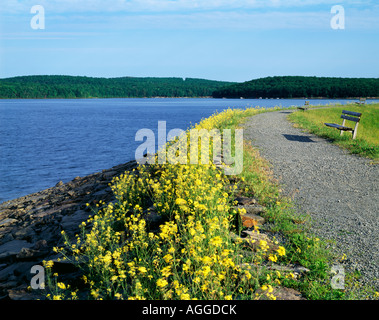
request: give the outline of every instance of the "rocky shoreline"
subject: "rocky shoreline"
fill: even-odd
[[[53,247],[63,245],[61,232],[63,229],[69,238],[73,238],[78,232],[80,223],[87,220],[92,211],[85,203],[94,205],[101,200],[106,203],[115,200],[109,184],[113,178],[137,167],[137,161],[131,161],[84,177],[78,177],[67,183],[60,182],[54,187],[0,204],[0,300],[25,300],[41,298],[35,290],[27,291],[31,278],[35,275],[30,272],[33,265],[42,265],[42,260],[52,260],[56,258]]]

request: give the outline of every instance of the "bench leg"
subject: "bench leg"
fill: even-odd
[[[344,131],[345,130],[340,130],[340,136],[342,136]],[[345,126],[345,119],[343,119],[342,126]]]
[[[359,123],[357,121],[354,129],[352,133],[353,137],[352,138],[353,140],[356,139],[357,132],[358,126]]]

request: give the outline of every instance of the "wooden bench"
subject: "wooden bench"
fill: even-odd
[[[331,123],[325,123],[326,126],[332,127],[337,129],[340,130],[341,137],[344,131],[348,131],[352,132],[352,139],[355,139],[357,134],[358,125],[361,118],[361,113],[343,110],[342,113],[341,117],[343,120],[342,125]],[[347,120],[355,122],[355,126],[354,129],[349,127],[345,127],[345,121]]]
[[[355,102],[356,104],[361,105],[365,105],[366,101],[366,98],[361,98],[360,97],[359,102]]]
[[[309,101],[305,101],[305,105],[297,108],[300,109],[304,111],[306,111],[309,107]]]

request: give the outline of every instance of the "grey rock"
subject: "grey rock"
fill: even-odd
[[[100,190],[92,194],[91,196],[95,198],[100,198],[104,196],[107,196],[109,194],[110,190],[105,189],[101,188]]]
[[[260,214],[266,211],[266,208],[258,204],[252,204],[250,205],[241,205],[235,206],[232,208],[237,209],[245,209],[247,214],[251,214],[255,215]]]
[[[249,205],[256,204],[257,202],[257,200],[253,198],[245,197],[236,197],[236,199],[235,199],[238,203],[238,205]]]
[[[46,250],[38,250],[26,248],[22,248],[20,252],[16,255],[16,259],[21,260],[25,260],[25,259],[29,260],[32,258],[38,258],[44,256],[48,254],[48,251]]]
[[[9,265],[5,268],[1,270],[0,271],[0,282],[9,281],[20,279],[20,281],[25,281],[21,279],[29,279],[33,276],[30,272],[30,271],[33,265],[37,264],[39,263],[33,262],[17,262]]]
[[[74,229],[78,231],[79,231],[79,226],[82,222],[87,220],[89,218],[89,214],[86,212],[82,210],[77,210],[74,214],[70,215],[64,215],[61,221],[61,225],[63,230],[70,230]]]
[[[285,272],[289,272],[301,274],[302,273],[306,273],[310,272],[310,270],[302,266],[296,265],[285,265],[285,266],[273,264],[274,265],[268,266],[268,269],[270,269]]]
[[[233,241],[239,241],[245,244],[250,248],[254,250],[258,250],[260,246],[260,241],[265,241],[269,247],[268,252],[272,252],[278,249],[278,245],[274,244],[274,242],[265,234],[261,232],[253,232],[248,230],[244,230],[241,232],[247,235],[247,237],[240,237],[232,232],[231,231],[230,236]]]
[[[255,225],[262,225],[265,223],[265,219],[262,217],[258,215],[247,213],[248,214],[241,215],[241,218],[243,226],[250,228]]]
[[[0,246],[0,257],[5,257],[5,255],[9,255],[18,254],[21,250],[23,248],[28,248],[32,247],[32,244],[27,242],[28,241],[20,240],[15,240],[8,242]]]
[[[35,234],[34,230],[32,226],[26,226],[21,229],[16,231],[13,235],[16,239],[21,240],[30,240]]]
[[[145,220],[147,224],[150,229],[157,229],[160,224],[162,223],[163,219],[163,217],[156,212],[153,208],[149,208],[151,209],[147,211],[143,217]]]
[[[8,219],[5,219],[1,221],[0,222],[0,227],[10,226],[9,225],[19,222],[18,221],[18,220],[10,218],[6,218]]]
[[[29,291],[25,285],[23,285],[14,289],[8,290],[8,297],[12,300],[20,301],[25,300],[46,300],[46,297],[41,290],[35,290]]]
[[[1,245],[7,242],[14,240],[14,238],[11,232],[9,232],[2,235],[0,233],[0,245]]]
[[[6,289],[10,288],[15,287],[19,284],[17,281],[10,281],[6,282],[0,283],[0,289]]]
[[[75,192],[71,190],[66,193],[71,197],[73,197],[75,194]]]
[[[299,291],[296,290],[292,288],[280,287],[275,287],[272,294],[276,297],[277,300],[306,300]]]

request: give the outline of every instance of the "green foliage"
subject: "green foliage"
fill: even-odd
[[[44,76],[25,76],[2,79],[0,79],[0,98],[126,98],[149,97],[196,97],[211,96],[213,91],[221,87],[232,83],[190,78],[185,79],[179,78],[140,78],[132,77],[110,78],[98,78],[75,76]]]
[[[379,158],[379,104],[368,104],[362,107],[354,105],[339,106],[309,110],[305,112],[294,112],[288,118],[299,127],[307,130],[312,133],[325,138],[349,150],[351,153],[361,155],[376,160]],[[357,132],[357,137],[354,141],[350,132],[346,132],[341,137],[339,130],[325,126],[324,122],[342,124],[341,114],[343,109],[362,113]],[[346,125],[354,127],[355,123],[351,123],[346,120]]]
[[[302,98],[306,97],[311,98],[317,97],[332,98],[370,97],[379,97],[379,79],[369,78],[342,78],[320,77],[285,76],[283,77],[268,77],[230,85],[216,90],[213,94],[213,98],[220,98],[224,97],[229,98],[278,98]]]

